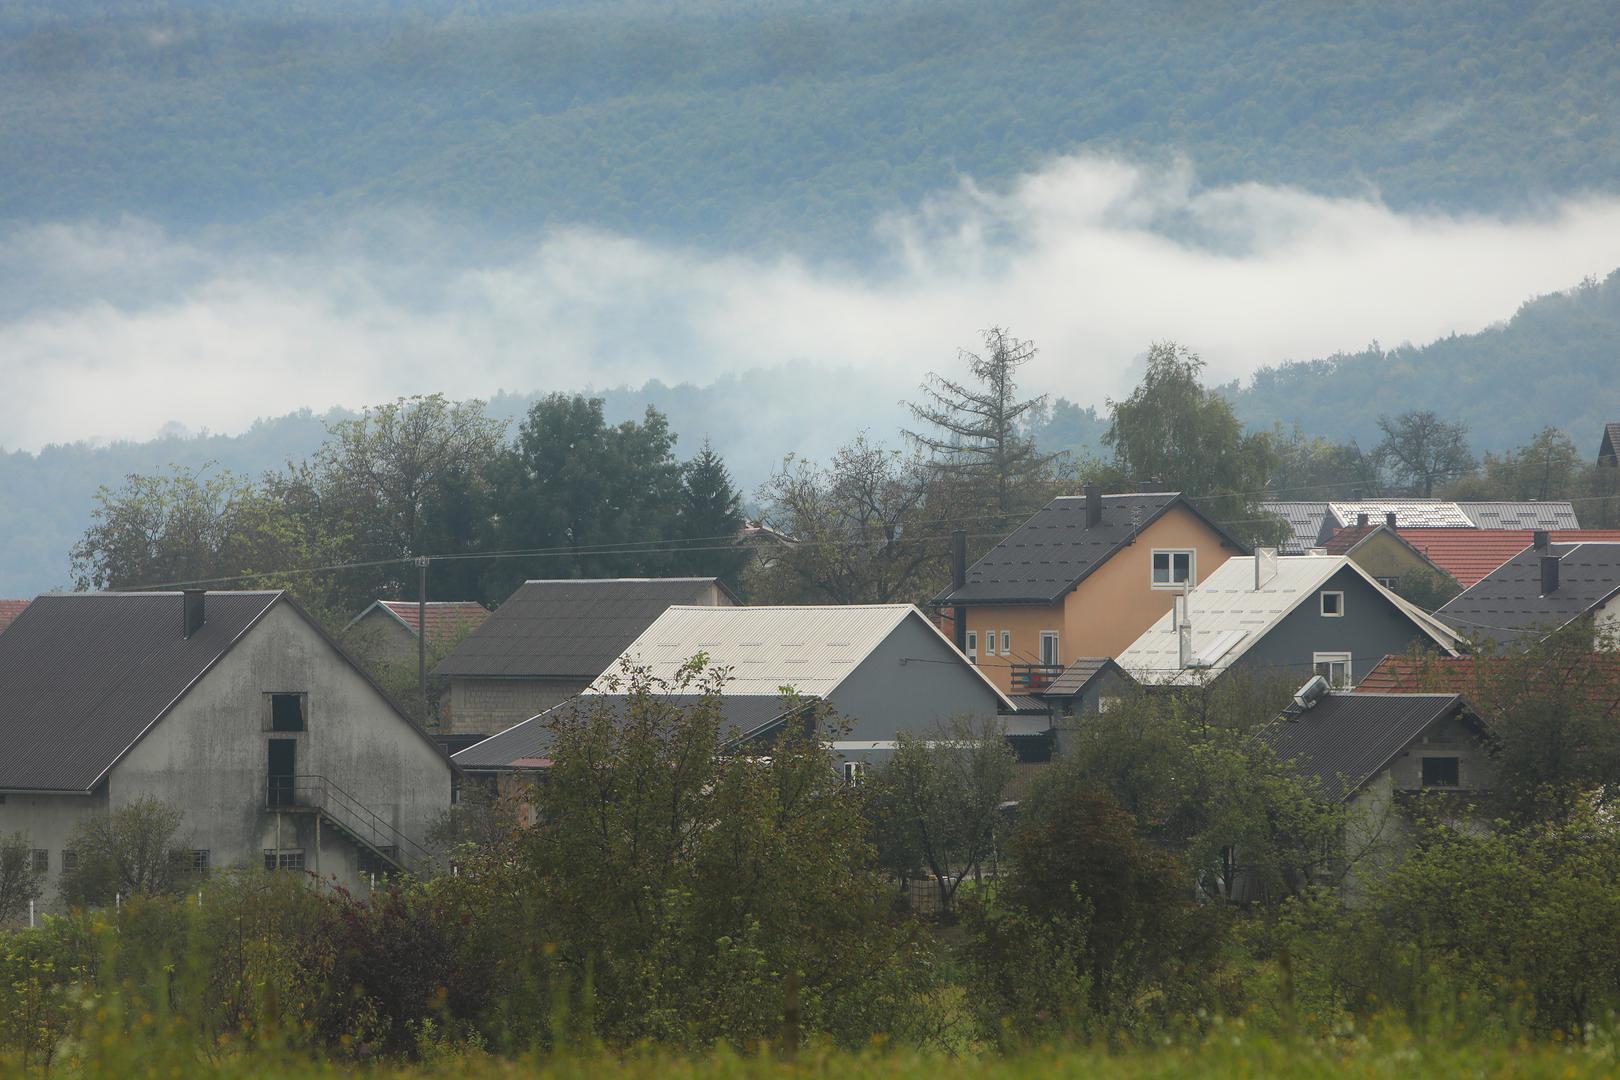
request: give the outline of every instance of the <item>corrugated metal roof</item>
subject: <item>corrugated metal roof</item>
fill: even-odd
[[[1357,523],[1359,514],[1368,514],[1369,524],[1384,523],[1389,512],[1396,513],[1396,528],[1443,527],[1470,527],[1475,524],[1457,503],[1448,501],[1414,499],[1329,501],[1329,509],[1338,526],[1351,526]]]
[[[1299,715],[1285,714],[1262,731],[1260,737],[1282,760],[1291,762],[1301,775],[1319,779],[1323,796],[1337,802],[1354,793],[1433,723],[1462,707],[1462,699],[1454,694],[1368,694],[1330,693]]]
[[[937,604],[1016,603],[1054,603],[1171,507],[1180,504],[1196,514],[1239,551],[1246,550],[1176,492],[1103,495],[1100,523],[1087,527],[1085,496],[1057,497],[967,569],[966,584],[960,589],[946,589],[933,600]]]
[[[658,578],[654,579],[568,579],[527,581],[476,629],[466,636],[434,670],[440,676],[591,679],[602,673],[633,640],[673,604],[700,604],[718,588],[723,598],[731,595],[715,578]]]
[[[1173,628],[1174,612],[1166,613],[1115,659],[1124,670],[1143,683],[1190,684],[1224,672],[1291,611],[1342,569],[1349,568],[1447,650],[1454,644],[1454,635],[1443,625],[1376,583],[1347,556],[1308,555],[1278,557],[1276,574],[1256,590],[1254,557],[1233,557],[1192,589],[1186,602],[1192,629],[1192,654],[1201,667],[1184,669],[1180,666],[1179,633]]]
[[[1581,528],[1573,504],[1566,501],[1526,501],[1518,502],[1486,501],[1482,502],[1464,502],[1457,504],[1477,528],[1486,529],[1570,530]]]
[[[1598,607],[1620,592],[1620,543],[1552,544],[1544,551],[1528,547],[1439,609],[1438,615],[1461,632],[1505,643],[1538,636],[1543,632],[1560,627]],[[1542,594],[1540,558],[1549,553],[1559,558],[1559,586],[1554,592]]]
[[[461,768],[476,770],[542,767],[549,759],[553,744],[552,724],[558,720],[604,707],[619,720],[624,719],[630,699],[624,695],[592,695],[566,702],[456,753],[452,759]],[[788,713],[807,707],[809,701],[790,702],[777,695],[736,695],[728,693],[713,699],[722,719],[723,737],[732,737],[753,731]],[[671,695],[651,699],[655,708],[664,705],[687,708],[705,700],[698,695]]]
[[[208,592],[204,626],[189,638],[182,637],[182,594],[178,592],[57,594],[35,598],[0,639],[0,790],[88,791],[125,751],[283,595],[278,592]]]
[[[699,652],[707,654],[711,667],[729,669],[726,694],[775,695],[790,684],[798,694],[826,697],[908,618],[913,618],[934,635],[963,666],[994,692],[1002,707],[1012,709],[1012,702],[912,604],[885,605],[732,607],[728,608],[672,606],[627,647],[590,692],[613,688],[607,684],[625,661],[647,668],[652,677],[674,684],[683,665]]]
[[[1329,511],[1327,501],[1273,500],[1261,504],[1261,510],[1282,518],[1289,528],[1289,536],[1279,545],[1280,553],[1290,555],[1303,554],[1311,548],[1318,546],[1323,541]]]

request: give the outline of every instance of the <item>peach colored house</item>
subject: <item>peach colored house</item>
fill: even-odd
[[[1003,690],[1013,693],[1036,693],[1079,657],[1116,657],[1169,609],[1185,583],[1192,586],[1233,555],[1248,553],[1249,548],[1226,532],[1178,492],[1103,495],[1089,483],[1083,495],[1056,498],[970,567],[931,602],[959,614],[966,631],[958,630],[957,643]]]

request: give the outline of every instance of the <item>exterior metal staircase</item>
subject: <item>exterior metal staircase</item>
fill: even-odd
[[[402,873],[429,866],[433,856],[429,850],[408,837],[324,776],[315,775],[271,776],[267,792],[269,809],[276,812],[316,812],[323,823],[331,827],[363,851],[369,852],[380,862]]]

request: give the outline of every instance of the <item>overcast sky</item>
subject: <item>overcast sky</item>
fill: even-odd
[[[1509,317],[1522,301],[1620,267],[1620,199],[1571,199],[1516,219],[1398,215],[1369,195],[1347,200],[1257,184],[1203,190],[1190,166],[1156,170],[1098,158],[1064,158],[994,193],[966,182],[899,217],[872,223],[890,254],[876,269],[658,247],[627,237],[564,229],[501,246],[499,256],[469,257],[467,242],[425,216],[402,214],[355,223],[318,249],[273,253],[235,239],[172,236],[139,221],[25,227],[0,238],[0,365],[11,409],[1,444],[12,448],[85,438],[148,437],[169,421],[225,433],[300,407],[360,406],[403,394],[441,390],[453,396],[687,380],[797,359],[866,366],[901,393],[995,322],[1041,347],[1029,384],[1089,404],[1128,389],[1131,362],[1152,340],[1175,339],[1201,352],[1220,381],[1266,364],[1476,330]]]

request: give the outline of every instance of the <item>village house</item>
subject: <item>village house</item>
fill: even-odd
[[[429,650],[452,644],[480,625],[490,614],[482,605],[471,601],[430,601],[422,605],[412,601],[376,600],[344,627],[344,636],[354,650],[369,661],[384,664],[415,664],[420,653],[419,621],[425,610],[427,628],[426,643]]]
[[[1319,673],[1335,688],[1354,687],[1358,675],[1387,654],[1404,652],[1415,646],[1455,653],[1458,636],[1443,623],[1386,589],[1346,555],[1278,556],[1274,549],[1259,549],[1255,555],[1230,558],[1116,657],[1118,665],[1143,685],[1202,686],[1237,668],[1261,678],[1304,679]]]
[[[80,822],[149,798],[174,806],[184,815],[178,838],[193,869],[258,866],[307,872],[355,888],[378,872],[432,869],[426,832],[451,803],[453,769],[447,757],[284,592],[190,592],[49,594],[35,599],[0,638],[0,834],[22,831],[33,845],[35,864],[47,873],[49,904],[62,872],[76,864],[69,837]]]
[[[1581,618],[1590,617],[1597,632],[1620,632],[1620,542],[1553,543],[1548,533],[1537,533],[1531,546],[1517,554],[1438,610],[1437,615],[1466,637],[1503,646],[1531,643]]]
[[[1056,498],[970,567],[957,566],[954,583],[931,601],[932,606],[951,610],[956,645],[1005,692],[1035,693],[1081,657],[1113,657],[1167,611],[1184,584],[1195,584],[1231,557],[1249,550],[1179,493],[1168,492],[1103,495],[1095,484],[1086,484],[1083,496]]]
[[[1453,578],[1444,568],[1432,560],[1393,524],[1397,515],[1389,511],[1384,522],[1370,523],[1366,514],[1358,515],[1357,524],[1337,530],[1321,547],[1328,554],[1348,556],[1385,588],[1396,589],[1402,577],[1417,574],[1434,574],[1443,580]],[[1459,533],[1471,533],[1483,530],[1461,529],[1437,530],[1409,530],[1414,534],[1429,531]]]
[[[450,682],[450,721],[446,733],[464,746],[513,726],[581,693],[616,660],[623,650],[672,605],[732,606],[738,601],[718,577],[691,578],[560,579],[526,581],[477,628],[460,641],[432,672]]]
[[[1537,531],[1518,529],[1422,529],[1400,531],[1401,538],[1424,557],[1447,573],[1465,590],[1535,543]],[[1620,542],[1620,530],[1579,529],[1545,531],[1553,543]]]
[[[623,708],[621,674],[629,664],[668,686],[677,682],[680,668],[700,652],[726,676],[720,703],[732,739],[740,744],[764,741],[805,710],[808,701],[822,702],[849,727],[827,733],[842,768],[850,778],[891,755],[901,732],[927,737],[955,719],[1002,726],[1022,758],[1040,758],[1050,755],[1050,716],[1043,705],[1032,717],[965,658],[915,606],[903,604],[788,607],[670,607],[626,648],[597,683],[576,701],[558,709],[589,708],[605,696],[609,708]],[[455,754],[457,764],[470,775],[495,776],[545,769],[549,763],[551,715],[545,713]]]

